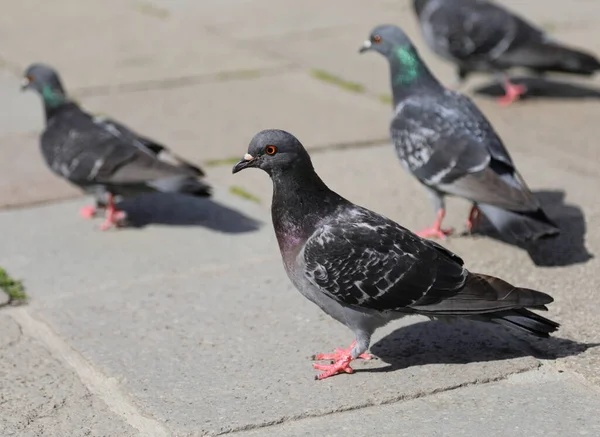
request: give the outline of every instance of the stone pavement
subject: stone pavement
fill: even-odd
[[[422,42],[407,0],[333,1],[252,0],[124,0],[24,0],[10,3],[0,17],[0,34],[5,42],[0,53],[0,223],[0,266],[24,281],[31,299],[28,305],[0,309],[0,436],[196,436],[229,433],[242,436],[380,435],[401,436],[543,436],[600,435],[600,354],[599,289],[600,216],[597,129],[600,106],[588,88],[600,87],[597,79],[569,81],[579,87],[570,99],[534,98],[501,110],[488,95],[474,97],[504,139],[523,175],[564,231],[560,238],[534,249],[518,248],[486,236],[454,237],[443,244],[462,256],[471,270],[500,275],[518,284],[544,290],[556,297],[548,315],[563,324],[556,336],[546,342],[467,322],[446,326],[417,317],[393,323],[376,333],[370,350],[380,359],[356,364],[357,373],[316,382],[309,356],[349,344],[352,333],[322,313],[293,289],[282,269],[268,211],[272,187],[266,175],[254,170],[231,176],[231,161],[242,156],[252,135],[262,128],[287,128],[312,150],[315,166],[325,181],[337,192],[415,229],[433,218],[425,191],[401,169],[386,138],[390,114],[387,65],[379,55],[356,53],[373,26],[388,21],[402,25],[421,48]],[[38,134],[43,125],[40,101],[33,95],[18,92],[21,71],[34,60],[57,66],[69,91],[90,111],[109,114],[204,166],[217,192],[212,200],[152,195],[124,203],[137,227],[101,234],[96,223],[78,219],[77,209],[89,200],[45,169],[38,150]],[[563,40],[600,54],[600,3],[545,1],[504,1]],[[449,224],[462,229],[469,205],[455,198],[449,202]],[[452,70],[423,48],[422,55],[441,79],[450,82]],[[254,202],[234,194],[241,188],[258,199]],[[466,86],[471,92],[486,80],[480,77]]]

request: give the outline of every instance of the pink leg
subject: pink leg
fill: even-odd
[[[443,240],[449,235],[453,234],[453,229],[442,229],[441,226],[445,213],[445,209],[440,209],[437,214],[436,220],[432,226],[421,231],[415,234],[423,238],[438,238]]]
[[[315,369],[325,371],[314,378],[318,380],[321,380],[340,373],[353,373],[354,370],[350,366],[350,362],[353,360],[351,352],[356,342],[355,340],[348,349],[344,350],[337,348],[333,354],[318,354],[312,357],[316,360],[335,360],[331,365],[324,365],[316,363],[312,363]],[[356,358],[367,359],[373,358],[369,354],[363,353]]]
[[[467,228],[470,234],[473,231],[474,227],[478,225],[480,222],[481,218],[481,214],[477,207],[476,206],[472,206],[467,221]]]
[[[80,209],[80,216],[87,219],[90,219],[96,216],[97,212],[97,210],[95,206],[87,206]]]
[[[117,227],[122,225],[122,221],[126,218],[125,212],[116,209],[114,202],[113,195],[109,193],[108,199],[108,203],[106,209],[106,215],[105,222],[99,227],[102,231],[106,230],[112,227]]]
[[[497,100],[501,106],[507,106],[511,104],[515,101],[519,99],[521,95],[525,94],[527,92],[527,88],[522,85],[513,84],[508,78],[504,82],[505,95]]]

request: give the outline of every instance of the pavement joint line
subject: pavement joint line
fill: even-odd
[[[34,318],[26,308],[12,308],[7,312],[20,326],[23,332],[31,337],[36,339],[42,343],[50,353],[73,369],[90,392],[102,400],[112,412],[123,418],[129,425],[136,429],[145,437],[170,437],[171,433],[157,420],[144,416],[131,402],[123,392],[114,378],[108,378],[100,372],[78,352],[70,346],[45,323]]]
[[[70,93],[76,98],[101,96],[115,94],[129,93],[159,90],[166,90],[198,85],[208,83],[233,81],[238,80],[249,80],[278,75],[285,74],[296,71],[296,67],[288,63],[283,65],[272,67],[249,69],[228,70],[219,72],[194,75],[173,78],[169,78],[112,85],[105,85],[74,87]]]
[[[514,376],[530,372],[539,372],[542,367],[542,363],[538,361],[538,366],[533,368],[524,368],[505,375],[480,379],[474,381],[457,384],[411,395],[391,397],[375,402],[368,402],[358,405],[343,407],[333,411],[310,413],[304,413],[292,416],[285,417],[268,422],[244,425],[217,433],[216,435],[222,435],[242,433],[248,431],[272,427],[311,418],[315,418],[322,417],[344,412],[359,410],[393,404],[422,398],[441,393],[449,392],[468,387],[487,384],[504,381]]]

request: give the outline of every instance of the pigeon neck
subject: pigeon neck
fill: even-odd
[[[55,88],[49,85],[44,85],[40,92],[43,100],[47,118],[48,118],[60,107],[69,102],[64,93],[61,89]]]
[[[291,250],[303,242],[313,232],[319,221],[334,211],[344,199],[329,189],[312,168],[305,165],[283,171],[272,171],[271,176],[273,184],[272,217],[275,231],[281,250],[285,252]]]
[[[437,84],[437,81],[420,58],[415,48],[400,45],[393,48],[391,53],[388,57],[390,65],[391,75],[391,79],[394,101],[395,105],[405,97],[413,93],[415,89],[429,87],[433,84]]]

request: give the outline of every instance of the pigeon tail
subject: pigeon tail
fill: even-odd
[[[542,43],[535,46],[528,46],[527,51],[531,53],[535,53],[534,59],[541,59],[540,64],[540,69],[544,71],[553,71],[588,76],[593,75],[596,71],[600,70],[600,61],[594,56],[585,52],[563,46],[556,43]]]
[[[512,211],[486,204],[477,204],[477,208],[482,212],[502,236],[508,236],[518,243],[532,242],[540,239],[554,237],[559,235],[560,231],[556,224],[551,220],[547,216],[541,208],[533,212]]]
[[[211,194],[211,187],[206,183],[196,178],[188,176],[179,176],[175,177],[162,179],[149,182],[148,185],[160,192],[169,193],[177,193],[190,195],[200,197],[209,197]]]
[[[516,310],[497,312],[482,317],[483,321],[487,321],[503,325],[503,326],[523,331],[535,336],[543,338],[548,338],[550,334],[556,331],[560,325],[553,321],[526,309],[516,309]]]
[[[546,305],[553,302],[553,298],[545,293],[530,289],[517,287],[499,278],[477,273],[468,273],[464,286],[456,295],[433,304],[420,306],[410,306],[415,312],[429,317],[462,316],[477,321],[495,323],[522,330],[539,337],[547,337],[559,328],[559,324],[529,311],[528,309],[547,310]]]

